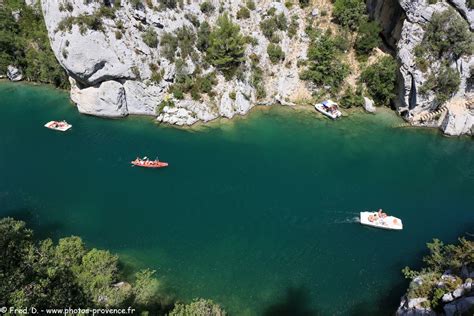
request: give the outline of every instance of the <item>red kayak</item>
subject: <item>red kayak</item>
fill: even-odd
[[[146,157],[142,158],[137,158],[133,161],[131,163],[132,165],[141,167],[150,168],[160,168],[167,167],[168,165],[168,163],[164,162],[160,162],[158,159],[154,160],[150,160]]]

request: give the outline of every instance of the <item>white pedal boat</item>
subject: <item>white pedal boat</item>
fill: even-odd
[[[315,109],[320,112],[329,117],[333,119],[339,118],[342,114],[342,113],[339,109],[337,103],[334,102],[330,100],[326,100],[321,103],[315,104]]]
[[[360,223],[363,225],[384,229],[391,230],[403,230],[403,223],[399,218],[385,214],[381,209],[377,212],[360,212]]]
[[[45,127],[50,129],[59,131],[64,132],[68,130],[73,126],[65,121],[50,121],[44,125]]]

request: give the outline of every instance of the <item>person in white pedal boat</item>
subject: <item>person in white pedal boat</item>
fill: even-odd
[[[380,209],[379,208],[378,212],[372,215],[369,215],[368,220],[373,223],[379,221],[379,223],[384,224],[382,225],[386,225],[389,224],[385,222],[385,218],[387,217],[387,214],[382,211],[384,210]],[[393,224],[396,225],[398,225],[399,224],[397,219],[395,217],[393,220]]]

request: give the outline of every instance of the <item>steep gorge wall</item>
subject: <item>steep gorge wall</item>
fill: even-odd
[[[425,34],[426,28],[434,13],[442,13],[453,7],[463,19],[472,31],[474,26],[474,10],[467,8],[465,0],[439,1],[430,5],[427,0],[368,0],[367,5],[370,15],[382,24],[385,42],[395,49],[396,55],[400,65],[398,88],[399,97],[396,104],[399,113],[415,124],[420,124],[414,120],[436,110],[439,105],[435,101],[436,97],[434,93],[422,94],[419,90],[427,80],[430,73],[438,73],[440,65],[440,61],[429,64],[427,69],[420,69],[416,62],[415,49],[422,41]],[[453,98],[453,102],[448,101],[446,113],[432,121],[421,123],[431,126],[439,126],[447,135],[473,134],[474,110],[468,106],[473,100],[472,86],[468,83],[472,81],[471,74],[474,64],[474,55],[462,57],[450,63],[450,67],[457,70],[461,80],[459,87]]]
[[[246,1],[225,1],[213,0],[207,1],[216,9],[210,12],[203,13],[200,7],[203,1],[191,0],[184,2],[181,8],[163,8],[158,0],[150,0],[138,6],[124,0],[114,8],[115,18],[102,17],[102,30],[96,30],[73,24],[70,30],[60,30],[59,25],[68,19],[97,13],[104,4],[100,1],[68,0],[53,1],[42,0],[42,6],[53,50],[58,60],[69,74],[72,87],[70,96],[82,113],[111,117],[120,117],[129,114],[157,115],[159,121],[181,125],[190,125],[198,121],[209,121],[221,116],[230,118],[237,114],[245,114],[258,102],[272,103],[296,98],[304,85],[299,78],[297,60],[305,58],[308,40],[304,31],[305,12],[296,5],[290,8],[279,2],[259,1],[256,9],[250,11],[250,18],[237,20],[244,36],[251,36],[255,41],[245,49],[246,63],[242,78],[227,80],[219,73],[213,89],[214,97],[204,96],[199,101],[187,97],[181,100],[173,100],[174,106],[159,107],[160,102],[171,98],[168,91],[177,75],[177,64],[165,57],[160,43],[155,47],[148,46],[143,39],[145,30],[154,30],[159,42],[165,33],[175,34],[179,28],[185,27],[195,33],[199,30],[196,25],[206,21],[213,27],[223,11],[235,18],[238,10],[246,5]],[[268,39],[263,35],[259,25],[270,8],[277,14],[284,14],[289,23],[294,15],[300,17],[296,34],[291,40],[286,32],[276,31],[281,39],[280,44],[286,56],[285,60],[275,64],[271,62],[267,53]],[[250,55],[258,56],[267,97],[257,101],[256,90],[251,83]],[[185,64],[179,71],[185,74],[191,74],[204,63],[204,55],[194,47],[191,53],[198,57],[184,59]],[[162,75],[162,79],[157,82],[153,80],[152,63]],[[203,75],[209,74],[216,69],[211,66],[203,71]],[[106,1],[109,6],[114,1]]]
[[[96,30],[73,24],[70,30],[60,30],[59,26],[65,19],[95,14],[105,3],[110,6],[114,1],[61,0],[57,1],[41,0],[44,15],[53,50],[60,63],[69,74],[72,87],[70,96],[82,113],[111,117],[120,117],[130,114],[156,115],[159,121],[179,125],[190,125],[198,121],[209,121],[219,117],[232,117],[238,114],[245,114],[257,103],[290,102],[309,95],[307,85],[299,79],[298,60],[305,60],[309,40],[304,30],[308,19],[312,19],[311,10],[302,10],[297,4],[287,8],[282,2],[258,1],[256,9],[251,11],[248,19],[235,20],[238,10],[247,5],[245,0],[208,1],[216,8],[213,12],[203,13],[199,5],[204,1],[186,0],[181,8],[160,8],[161,1],[151,0],[137,7],[130,1],[123,0],[115,9],[115,18],[102,17],[102,29]],[[175,63],[163,56],[161,45],[150,47],[143,40],[144,31],[150,29],[155,31],[159,40],[166,33],[175,34],[179,28],[185,27],[197,32],[196,23],[209,22],[213,27],[218,17],[225,11],[240,25],[243,35],[254,38],[254,43],[247,45],[245,53],[246,59],[243,76],[228,81],[219,73],[211,96],[205,95],[198,101],[187,96],[183,99],[173,99],[174,106],[159,107],[163,102],[171,98],[169,90],[175,80],[178,70]],[[472,29],[474,25],[474,12],[466,6],[465,0],[451,0],[428,4],[427,0],[367,0],[367,7],[370,16],[381,24],[384,42],[396,55],[400,65],[396,106],[399,113],[414,123],[413,118],[435,111],[437,107],[434,93],[420,94],[420,88],[426,81],[430,73],[436,73],[440,63],[430,64],[428,70],[421,70],[415,61],[415,47],[422,42],[426,27],[434,12],[442,12],[453,7]],[[296,35],[290,38],[286,32],[276,31],[281,39],[280,44],[285,54],[285,60],[276,64],[271,62],[267,53],[268,40],[263,34],[259,24],[265,19],[269,8],[282,15],[290,22],[293,16],[299,16]],[[448,134],[455,135],[471,133],[474,122],[474,110],[461,106],[449,111],[436,121],[429,122],[429,126],[439,126]],[[456,100],[472,100],[472,85],[471,70],[474,66],[473,55],[461,57],[450,65],[460,73],[461,83],[455,96]],[[262,73],[262,81],[267,93],[265,98],[258,98],[256,88],[252,83],[251,56],[257,56]],[[187,58],[181,72],[192,74],[204,61],[204,54],[194,48],[197,59]],[[163,75],[160,81],[153,80],[152,64],[156,66]],[[204,75],[216,71],[212,66],[202,71]]]

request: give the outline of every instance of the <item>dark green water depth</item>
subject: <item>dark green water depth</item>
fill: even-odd
[[[80,115],[70,103],[66,94],[46,88],[4,83],[0,87],[0,216],[14,216],[27,220],[35,229],[40,237],[78,235],[83,237],[89,246],[107,248],[118,253],[133,266],[153,268],[166,286],[180,298],[205,297],[219,302],[234,315],[304,315],[320,313],[324,315],[385,315],[395,309],[406,284],[400,272],[405,265],[416,265],[424,251],[424,245],[435,236],[449,242],[465,232],[474,233],[474,144],[471,138],[446,138],[433,131],[392,128],[400,121],[388,111],[377,115],[354,114],[337,122],[326,120],[311,112],[297,112],[283,108],[255,111],[246,118],[192,130],[183,130],[156,125],[148,118],[108,120]],[[403,219],[405,228],[402,232],[383,231],[360,226],[355,219],[360,211],[380,208]],[[130,167],[129,162],[138,155],[158,156],[171,165],[164,170],[149,170]],[[53,119],[65,119],[74,126],[68,133],[51,132],[42,125]]]

